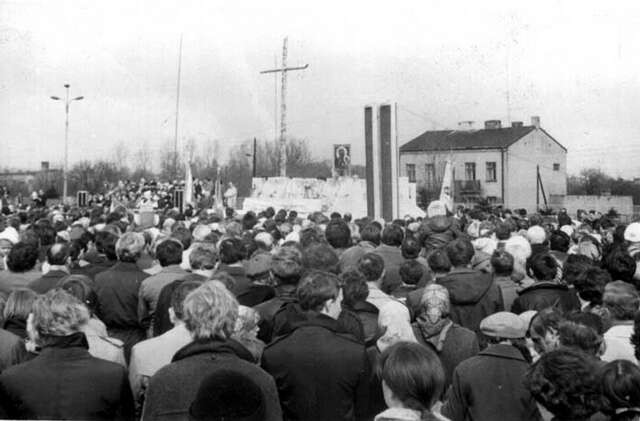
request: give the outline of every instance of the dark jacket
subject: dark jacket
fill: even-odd
[[[576,310],[580,310],[580,302],[576,294],[565,285],[554,282],[542,281],[534,284],[520,291],[518,296],[513,303],[511,310],[513,313],[518,314],[528,310],[535,310],[539,311],[549,307],[557,307],[561,312],[566,313]]]
[[[385,272],[381,287],[384,292],[388,293],[402,284],[402,281],[399,272],[400,266],[404,263],[405,259],[402,255],[401,248],[384,244],[380,244],[373,252],[383,258]]]
[[[24,341],[18,336],[4,329],[0,329],[0,372],[11,366],[18,364],[28,359]]]
[[[97,254],[92,257],[89,262],[90,264],[82,267],[78,267],[71,270],[72,274],[80,274],[88,276],[90,279],[95,280],[95,276],[99,273],[103,272],[108,269],[112,267],[117,263],[117,260],[109,260],[105,255],[101,254]]]
[[[453,421],[464,421],[468,420],[479,421],[514,421],[541,420],[535,401],[522,383],[529,365],[518,349],[510,345],[499,344],[490,346],[478,355],[463,362],[454,370],[451,387],[441,413]]]
[[[94,357],[89,354],[84,334],[80,333],[61,338],[62,344],[44,348],[38,356],[27,362],[8,368],[0,374],[0,402],[8,417],[22,419],[68,419],[93,420],[134,419],[133,400],[126,371],[121,365]]]
[[[153,333],[154,338],[172,329],[174,326],[170,319],[169,313],[168,311],[171,306],[171,300],[174,292],[185,280],[183,279],[179,279],[164,286],[160,292],[156,305],[155,314],[152,321]],[[200,276],[202,282],[207,280],[204,276],[196,275],[191,275],[189,279],[193,281],[197,276]]]
[[[273,335],[274,319],[277,312],[287,303],[297,302],[295,285],[281,285],[275,288],[275,297],[256,306],[254,308],[260,315],[259,329],[258,338],[268,344],[271,340]]]
[[[480,322],[486,317],[497,312],[502,311],[504,307],[500,290],[493,280],[491,275],[468,268],[455,268],[447,275],[438,279],[437,283],[447,288],[450,294],[451,308],[450,318],[456,323],[464,327],[479,333]]]
[[[217,269],[216,273],[225,272],[231,276],[234,280],[234,286],[231,292],[236,296],[246,291],[251,284],[251,280],[247,277],[246,272],[244,267],[240,266],[233,266],[222,264]]]
[[[459,223],[455,218],[440,215],[425,219],[422,224],[419,231],[423,246],[427,251],[444,247],[447,244],[461,235]]]
[[[138,293],[142,280],[148,277],[148,274],[138,269],[135,263],[125,262],[118,262],[109,269],[96,275],[94,281],[99,304],[98,313],[99,319],[103,321],[107,327],[110,335],[124,342],[125,356],[128,362],[131,347],[136,343],[146,338],[146,333],[138,318]]]
[[[348,334],[341,334],[337,321],[321,314],[307,316],[305,321],[298,324],[291,333],[277,339],[266,348],[263,355],[262,365],[275,379],[278,389],[285,420],[354,420],[366,416],[370,367],[364,345]]]
[[[267,285],[255,284],[251,283],[244,291],[237,295],[237,299],[240,304],[249,307],[253,307],[268,300],[272,299],[275,295],[275,291],[273,287]]]
[[[366,301],[355,302],[352,306],[346,308],[357,316],[363,328],[364,342],[367,347],[375,345],[377,339],[381,336],[381,332],[379,332],[378,321],[379,310],[376,306]]]
[[[142,420],[168,419],[183,420],[188,418],[189,407],[196,396],[200,384],[204,378],[220,370],[232,370],[251,378],[261,389],[265,403],[265,421],[280,421],[282,417],[276,386],[272,377],[259,367],[253,363],[253,357],[247,349],[234,340],[212,340],[196,341],[185,346],[177,352],[173,358],[172,363],[159,370],[151,379],[147,390]]]
[[[479,350],[479,345],[477,337],[475,333],[452,322],[444,323],[436,329],[430,328],[420,319],[412,325],[414,334],[419,343],[421,343],[436,351],[442,363],[445,374],[445,384],[444,391],[446,391],[451,383],[451,379],[455,368],[463,361],[478,354]]]
[[[30,288],[39,294],[44,294],[50,290],[58,286],[59,281],[64,277],[68,276],[68,273],[63,271],[57,270],[53,270],[48,272],[38,279],[35,280],[29,284],[29,288]]]

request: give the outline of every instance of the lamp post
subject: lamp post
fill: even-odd
[[[66,90],[65,107],[65,154],[64,158],[63,179],[63,205],[67,197],[68,189],[68,138],[69,116],[69,106],[71,102],[81,100],[85,97],[79,96],[72,99],[69,98],[69,92],[70,84],[65,84],[64,86]],[[51,96],[50,98],[57,101],[62,100],[59,96]]]

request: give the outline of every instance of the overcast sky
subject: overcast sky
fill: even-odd
[[[183,34],[182,87],[179,126],[179,141],[219,139],[224,154],[230,146],[255,136],[261,139],[274,139],[274,76],[258,74],[280,60],[283,36],[289,36],[289,65],[309,64],[309,69],[288,76],[288,135],[308,139],[317,158],[330,158],[332,143],[352,143],[355,163],[363,163],[363,106],[372,102],[398,102],[398,130],[401,144],[432,128],[455,128],[460,120],[473,120],[479,128],[488,119],[529,121],[532,115],[540,115],[542,126],[568,149],[569,172],[596,165],[615,175],[639,176],[635,162],[640,156],[640,30],[640,4],[631,1],[617,3],[574,1],[501,2],[497,1],[336,2],[274,1],[247,2],[129,1],[0,1],[0,167],[37,168],[41,160],[62,163],[64,146],[64,106],[48,97],[64,95],[63,83],[71,83],[71,96],[84,95],[84,101],[71,103],[70,161],[110,156],[116,143],[125,141],[132,153],[145,142],[156,152],[173,139],[179,38]],[[507,107],[507,89],[512,107]]]

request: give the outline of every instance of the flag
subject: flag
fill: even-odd
[[[450,212],[454,213],[453,187],[453,167],[450,159],[446,161],[445,167],[441,190],[439,199],[447,208]]]

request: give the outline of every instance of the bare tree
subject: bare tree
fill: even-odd
[[[152,177],[153,173],[151,165],[152,157],[152,152],[147,142],[145,140],[140,146],[134,153],[134,172],[131,177],[135,179],[145,178],[147,179]]]

